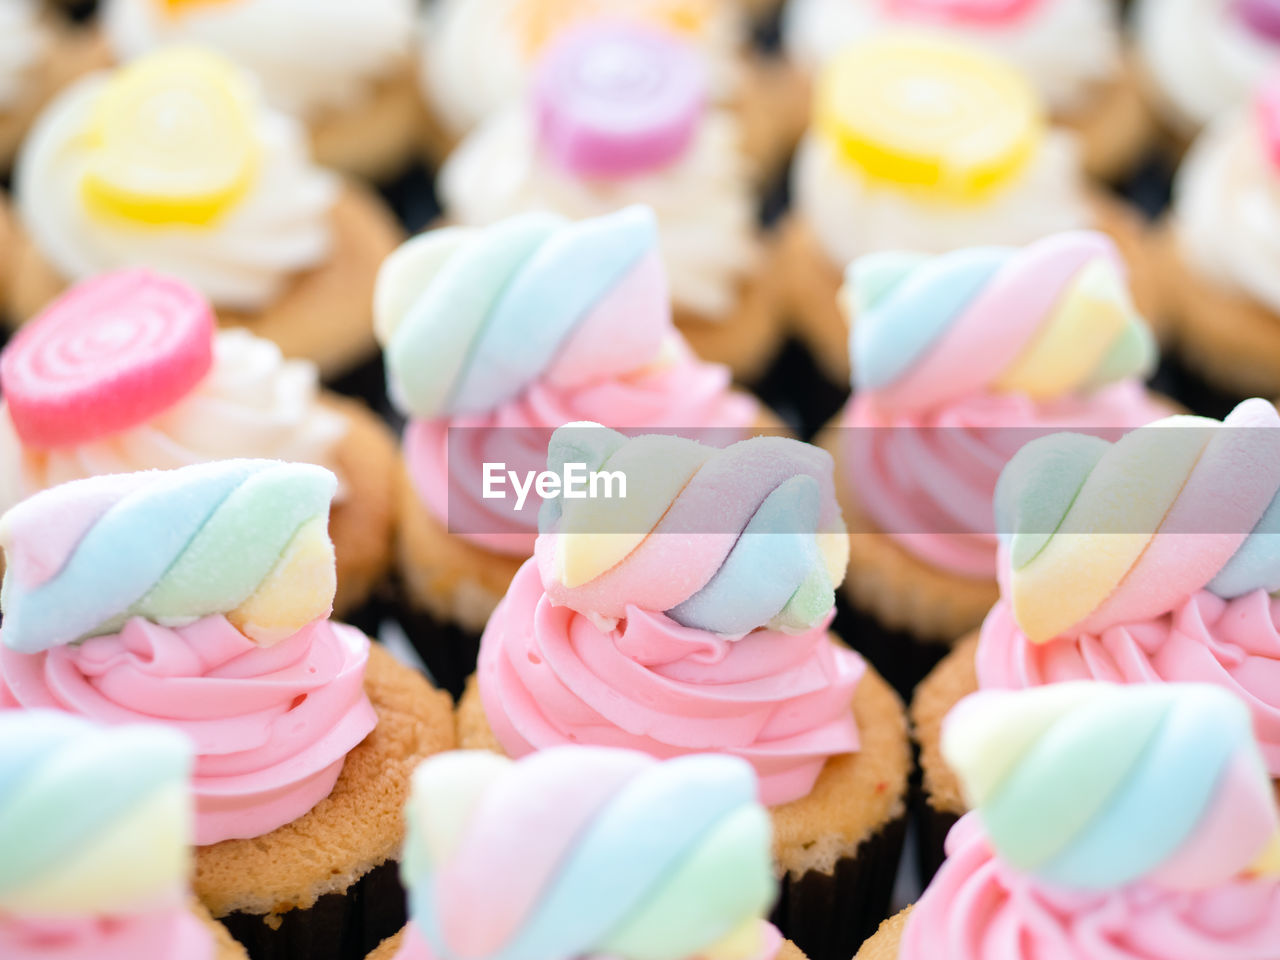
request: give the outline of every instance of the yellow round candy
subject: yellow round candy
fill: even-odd
[[[948,200],[976,200],[1018,175],[1035,156],[1045,125],[1042,107],[1030,85],[1013,69],[996,60],[946,42],[908,36],[894,36],[858,45],[837,58],[823,74],[815,100],[815,122],[820,133],[837,145],[843,158],[877,180],[926,190]]]
[[[92,152],[82,186],[85,202],[95,214],[155,225],[208,225],[239,201],[253,184],[257,168],[259,150],[254,132],[254,96],[241,71],[223,58],[194,48],[174,48],[143,58],[121,69],[109,80],[95,106],[86,138]]]
[[[513,9],[514,23],[526,56],[533,58],[565,28],[589,19],[599,17],[626,17],[664,27],[690,35],[698,33],[703,29],[721,0],[525,0]]]
[[[191,8],[196,8],[230,4],[238,0],[159,0],[159,4],[169,14],[180,14]]]

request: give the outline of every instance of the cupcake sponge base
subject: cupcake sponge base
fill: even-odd
[[[943,719],[958,701],[978,689],[974,657],[980,633],[974,631],[960,641],[955,648],[918,686],[909,708],[912,735],[917,747],[921,773],[919,795],[914,798],[913,817],[916,830],[917,860],[922,883],[927,884],[945,860],[945,839],[951,828],[967,810],[959,781],[946,763],[941,753],[940,738]]]
[[[980,632],[975,630],[960,641],[953,650],[918,687],[909,709],[912,734],[919,748],[925,804],[932,810],[958,817],[967,811],[959,781],[942,758],[940,739],[943,719],[959,700],[978,690],[975,661]]]
[[[1087,173],[1098,179],[1110,181],[1120,178],[1137,166],[1157,136],[1157,125],[1145,101],[1139,70],[1132,56],[1126,56],[1120,70],[1112,80],[1101,86],[1079,108],[1054,115],[1054,122],[1074,132],[1079,140],[1082,163]]]
[[[381,181],[389,179],[409,165],[418,152],[420,132],[426,122],[413,66],[407,59],[374,84],[368,95],[346,108],[328,111],[314,118],[308,125],[313,155],[320,164],[366,180]]]
[[[402,232],[381,200],[364,188],[348,182],[331,210],[333,246],[325,263],[294,278],[278,299],[255,314],[218,309],[219,325],[241,327],[277,343],[287,356],[312,360],[326,378],[332,378],[358,365],[377,351],[372,324],[373,292],[380,264],[402,240]],[[19,227],[8,265],[8,322],[19,325],[37,314],[70,285]]]
[[[7,302],[7,289],[9,278],[11,261],[15,254],[17,237],[12,211],[4,194],[0,192],[0,316],[3,316],[4,306]]]
[[[279,930],[281,914],[308,910],[327,894],[345,895],[361,878],[397,858],[404,835],[403,810],[413,769],[425,758],[455,746],[450,697],[432,687],[420,674],[396,662],[380,645],[372,644],[363,686],[377,714],[377,727],[349,753],[332,793],[302,817],[259,838],[227,840],[197,849],[194,892],[216,918],[248,913],[260,926]],[[377,932],[373,944],[393,932],[394,928]]]
[[[884,921],[873,936],[866,941],[855,956],[853,960],[897,960],[900,952],[900,944],[910,910],[909,908]]]
[[[344,485],[344,495],[331,509],[329,532],[334,544],[337,567],[337,591],[334,602],[334,617],[339,619],[363,605],[386,576],[392,563],[398,455],[394,437],[386,425],[361,403],[333,394],[325,394],[324,404],[344,417],[348,429],[336,452],[336,466]]]
[[[1177,348],[1184,364],[1213,385],[1245,397],[1280,394],[1280,316],[1255,300],[1222,287],[1193,269],[1182,254],[1173,225],[1168,224],[1161,230],[1152,255],[1167,285],[1164,306],[1170,318]]]

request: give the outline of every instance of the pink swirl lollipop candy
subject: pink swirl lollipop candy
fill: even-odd
[[[653,27],[629,22],[595,21],[567,32],[548,51],[539,66],[534,86],[534,106],[541,146],[561,166],[572,173],[588,177],[621,177],[659,168],[680,156],[694,135],[706,102],[706,77],[696,54],[676,36]]]
[[[77,285],[22,329],[0,356],[0,386],[19,437],[27,447],[46,448],[78,444],[133,427],[166,410],[198,384],[211,367],[215,319],[208,302],[195,291],[179,281],[141,269],[106,274]]]

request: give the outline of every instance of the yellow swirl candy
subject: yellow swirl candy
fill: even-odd
[[[713,14],[717,0],[525,0],[513,10],[514,23],[526,56],[533,59],[563,29],[590,18],[604,16],[633,18],[691,35],[700,32]]]
[[[859,44],[835,60],[822,75],[815,100],[815,123],[819,131],[838,147],[844,159],[879,181],[926,189],[952,201],[975,200],[1021,173],[1035,154],[1045,125],[1043,111],[1031,87],[1014,70],[997,61],[955,45],[930,39],[901,35]]]
[[[118,70],[105,87],[93,113],[87,138],[93,149],[82,187],[85,202],[95,214],[155,225],[208,225],[236,204],[252,186],[258,163],[258,148],[254,134],[254,97],[240,70],[219,56],[192,48],[175,48],[148,56]]]

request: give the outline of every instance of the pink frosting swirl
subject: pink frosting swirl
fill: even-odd
[[[842,414],[842,475],[851,480],[860,502],[877,526],[908,551],[932,566],[961,576],[990,579],[995,575],[997,544],[993,499],[1000,472],[1011,457],[1030,440],[1068,428],[1114,439],[1122,432],[1168,415],[1169,409],[1152,398],[1137,380],[1125,380],[1088,395],[1071,395],[1051,400],[1036,400],[1022,393],[980,393],[924,412],[888,411],[871,392],[856,394]]]
[[[631,607],[615,629],[603,632],[589,618],[550,601],[543,591],[535,561],[522,566],[482,636],[477,675],[487,718],[503,749],[513,758],[550,746],[575,743],[636,749],[662,759],[688,753],[721,751],[744,758],[758,771],[762,802],[774,806],[808,794],[828,757],[858,751],[859,738],[851,707],[854,692],[866,669],[860,656],[830,640],[826,624],[795,636],[759,629],[736,641],[681,626],[665,615]]]
[[[0,956],[8,960],[148,960],[214,960],[215,946],[210,931],[183,903],[169,908],[136,915],[87,918],[38,919],[0,914]]]
[[[1097,634],[1061,637],[1042,644],[1031,643],[1016,623],[1006,599],[995,605],[982,627],[977,656],[978,685],[984,689],[1017,689],[1077,680],[1097,680],[1122,683],[1195,682],[1218,684],[1234,693],[1250,707],[1261,752],[1273,777],[1280,777],[1280,600],[1258,590],[1228,602],[1207,591],[1198,592],[1173,612],[1148,620],[1112,626]]]
[[[947,860],[907,920],[898,960],[1145,960],[1276,960],[1280,955],[1280,880],[1240,879],[1203,892],[1176,892],[1141,883],[1104,893],[1079,893],[1051,889],[997,860],[975,815],[969,814],[955,826],[947,838]]]
[[[596,420],[621,431],[667,429],[696,434],[699,439],[723,432],[722,445],[745,438],[759,419],[760,405],[745,394],[730,392],[730,375],[726,367],[699,362],[682,339],[672,336],[664,361],[625,375],[572,387],[540,380],[515,399],[485,414],[411,420],[404,437],[404,454],[410,476],[423,503],[454,532],[488,550],[519,557],[532,555],[541,500],[532,490],[522,510],[516,513],[512,499],[486,500],[481,496],[483,463],[502,462],[521,475],[545,469],[547,444],[554,430],[566,423]]]
[[[278,644],[261,648],[218,615],[172,630],[135,617],[119,633],[28,655],[0,646],[0,707],[58,708],[107,724],[163,721],[192,738],[198,754],[193,777],[197,844],[261,836],[303,815],[331,792],[347,755],[374,727],[378,719],[362,687],[369,641],[359,630],[325,620],[314,622]]]

